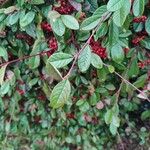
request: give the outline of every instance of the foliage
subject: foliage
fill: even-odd
[[[11,150],[60,149],[67,150],[92,148],[92,150],[111,149],[124,149],[124,147],[135,149],[148,149],[149,145],[150,130],[149,126],[150,110],[150,101],[149,97],[150,85],[150,66],[150,4],[148,0],[62,0],[0,0],[0,7],[0,91],[0,149]]]

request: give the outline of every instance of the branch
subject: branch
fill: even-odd
[[[99,28],[101,25],[107,18],[111,13],[110,12],[106,12],[101,18],[96,28],[95,28],[90,36],[86,42],[75,56],[74,60],[70,69],[66,76],[65,75],[64,79],[67,79],[71,74],[75,65],[80,54],[86,47],[90,42],[92,37],[93,37],[95,33]]]
[[[4,63],[0,64],[0,67],[2,67],[6,65],[12,64],[13,63],[20,62],[27,59],[34,57],[43,55],[47,54],[48,51],[46,51],[33,55],[27,56],[23,56],[23,57],[10,61],[8,61]]]

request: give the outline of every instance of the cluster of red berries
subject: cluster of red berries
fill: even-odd
[[[150,65],[150,59],[143,61],[138,63],[139,68],[143,69],[144,68],[149,65]]]
[[[135,45],[139,45],[139,42],[145,38],[145,35],[141,36],[139,36],[132,40],[132,43]]]
[[[17,35],[16,33],[16,38],[22,40],[24,40],[27,44],[31,46],[32,45],[34,44],[34,39],[30,36],[28,34],[22,33],[18,33]]]
[[[98,124],[99,121],[97,117],[95,116],[96,117],[92,117],[86,113],[85,112],[84,116],[83,116],[85,121],[89,123],[96,124]]]
[[[67,1],[69,0],[57,0],[57,1],[60,6],[56,7],[58,6],[54,6],[53,9],[54,10],[55,10],[61,14],[69,14],[73,13],[74,9],[75,10],[73,6]]]
[[[52,29],[49,23],[45,21],[41,23],[41,27],[44,31],[49,32],[53,31],[52,30]]]
[[[50,38],[50,40],[48,42],[48,46],[50,49],[51,50],[47,51],[47,56],[50,57],[56,50],[57,52],[58,46],[57,41],[55,37],[54,37]]]
[[[141,31],[136,33],[138,34],[136,35],[141,36],[148,36],[148,33],[145,31]]]
[[[66,115],[67,119],[75,119],[75,114],[73,113],[67,113]]]
[[[123,49],[125,54],[127,54],[128,53],[130,49],[126,47],[126,48]]]
[[[25,93],[25,91],[18,88],[16,88],[16,90],[19,94],[20,95],[24,95]]]
[[[96,41],[92,38],[90,42],[90,46],[91,46],[93,52],[100,56],[100,57],[104,59],[107,58],[106,48],[102,47],[102,45],[97,41]]]
[[[144,22],[148,19],[147,18],[146,16],[142,16],[140,17],[135,18],[134,17],[133,22],[137,23]]]

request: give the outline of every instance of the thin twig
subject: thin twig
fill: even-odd
[[[127,77],[128,71],[132,63],[132,62],[136,56],[135,54],[131,59],[129,63],[128,64],[127,69],[125,71],[123,78],[126,79]],[[118,102],[121,90],[123,86],[124,82],[124,81],[123,79],[118,90],[116,93],[116,104]]]
[[[146,94],[146,93],[137,88],[136,86],[131,83],[117,72],[115,70],[114,73],[115,74],[119,77],[127,84],[128,84],[136,90],[143,95],[146,99],[147,100],[150,102],[150,100]],[[104,66],[108,67],[110,66],[104,63],[103,64]],[[122,84],[123,84],[123,83],[122,82]],[[121,90],[121,89],[120,88],[120,90]]]
[[[0,67],[2,67],[6,65],[10,65],[10,64],[22,61],[33,57],[40,56],[46,54],[47,54],[48,51],[45,51],[34,55],[26,56],[24,56],[20,58],[10,61],[8,61],[2,64],[0,64]]]
[[[78,58],[80,54],[89,44],[96,31],[98,30],[101,25],[107,18],[111,13],[110,12],[106,12],[106,14],[102,16],[96,28],[95,28],[90,36],[86,42],[75,56],[75,58],[70,69],[69,70],[67,74],[64,78],[65,79],[67,79],[71,74],[75,65]]]

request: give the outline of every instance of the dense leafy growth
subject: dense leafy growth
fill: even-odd
[[[0,104],[0,149],[9,150],[61,150],[85,150],[89,149],[93,150],[110,149],[148,149],[150,146],[150,101],[149,97],[150,85],[150,7],[150,0],[0,0]]]

